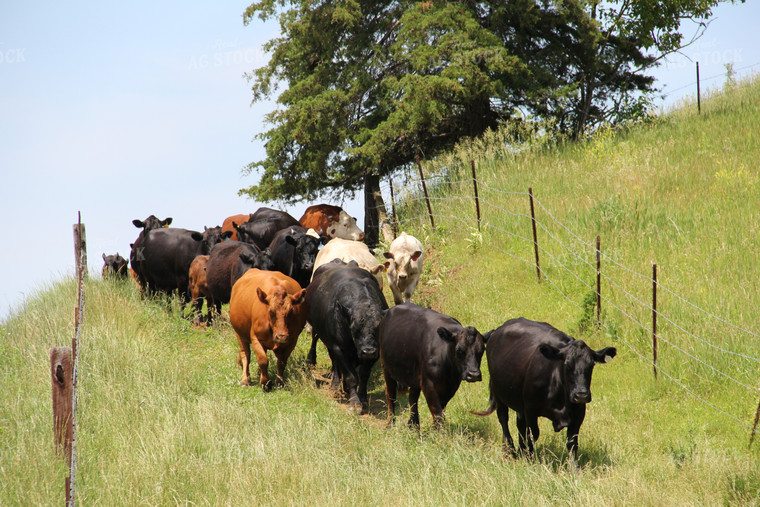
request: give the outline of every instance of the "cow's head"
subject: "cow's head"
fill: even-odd
[[[383,263],[390,277],[403,281],[417,273],[419,269],[417,261],[422,257],[422,252],[419,250],[412,252],[401,250],[394,253],[390,252],[384,252],[383,255],[388,260]]]
[[[357,226],[356,218],[350,216],[343,209],[338,214],[337,218],[331,217],[330,222],[325,232],[326,236],[331,239],[335,237],[345,239],[357,241],[363,241],[365,235],[361,229]]]
[[[222,228],[219,226],[210,228],[204,227],[204,232],[202,233],[193,232],[192,235],[193,239],[201,242],[201,254],[205,256],[209,254],[214,245],[219,243],[232,236],[232,231],[228,231],[222,232]]]
[[[232,225],[237,234],[238,241],[244,242],[245,243],[254,244],[254,237],[252,233],[252,229],[247,226],[248,222],[239,225],[233,221]]]
[[[293,246],[294,250],[293,267],[295,273],[303,273],[311,275],[314,267],[314,263],[320,247],[327,242],[327,238],[323,236],[321,237],[306,233],[298,233],[285,235],[285,242]]]
[[[356,349],[359,360],[376,360],[379,356],[378,330],[381,321],[387,311],[387,308],[383,308],[369,300],[361,300],[356,301],[350,313],[351,317],[350,328],[351,333]]]
[[[270,326],[272,330],[272,334],[275,342],[282,344],[286,343],[297,338],[297,336],[290,337],[290,330],[288,324],[292,319],[292,315],[300,310],[300,306],[303,304],[306,290],[302,289],[293,294],[289,294],[285,288],[279,285],[275,285],[267,294],[261,288],[257,288],[257,294],[258,298],[263,304],[267,306]]]
[[[116,255],[107,255],[103,252],[102,257],[104,261],[102,272],[103,277],[114,275],[122,276],[126,277],[128,265],[128,261],[117,252]]]
[[[616,348],[608,347],[595,351],[589,347],[581,340],[574,340],[560,348],[545,344],[541,344],[538,349],[548,359],[554,361],[562,361],[561,376],[567,399],[573,404],[583,404],[591,402],[592,398],[590,386],[593,370],[596,363],[608,363],[616,354]]]
[[[455,365],[461,376],[461,380],[469,382],[475,382],[483,380],[480,368],[482,357],[485,351],[485,343],[488,339],[480,334],[476,328],[469,326],[453,334],[447,327],[439,327],[437,330],[438,335],[449,344],[453,351],[452,358]]]
[[[240,259],[244,265],[243,274],[247,269],[256,268],[268,271],[274,270],[274,263],[271,257],[269,250],[261,251],[255,248],[247,249],[244,248],[239,254]]]
[[[160,228],[167,227],[171,224],[173,219],[169,217],[163,220],[158,219],[155,215],[151,215],[143,221],[136,219],[132,222],[134,226],[138,228],[142,228],[146,232],[151,230]]]

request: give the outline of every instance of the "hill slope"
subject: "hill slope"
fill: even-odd
[[[384,386],[377,370],[371,385],[372,413],[357,419],[318,388],[303,359],[310,339],[303,336],[288,368],[288,387],[271,393],[239,386],[234,333],[227,324],[208,331],[194,329],[159,301],[142,301],[127,282],[89,281],[81,358],[78,430],[78,501],[83,505],[186,504],[321,504],[354,505],[513,504],[670,505],[760,502],[760,447],[746,448],[757,401],[757,386],[760,340],[742,330],[757,330],[760,270],[754,261],[757,250],[760,142],[751,125],[760,125],[760,84],[756,80],[705,101],[701,117],[687,107],[625,132],[609,132],[585,144],[553,147],[531,144],[519,153],[504,148],[496,137],[429,164],[424,169],[456,184],[432,183],[437,230],[427,228],[424,202],[411,201],[402,207],[402,227],[425,242],[428,256],[417,299],[485,332],[518,315],[549,322],[598,348],[613,344],[620,351],[615,361],[597,368],[592,386],[594,397],[580,435],[580,472],[565,468],[564,432],[557,434],[542,420],[537,461],[502,459],[497,418],[478,418],[467,411],[487,406],[487,368],[483,383],[463,385],[448,407],[445,431],[433,431],[425,408],[420,435],[406,429],[403,413],[395,427],[385,430]],[[53,454],[47,347],[71,343],[75,284],[66,280],[35,296],[0,328],[4,353],[0,355],[0,369],[5,385],[0,398],[0,504],[53,505],[62,502],[65,467]],[[651,362],[651,263],[659,265],[660,359],[661,376],[654,380]],[[595,330],[593,301],[596,234],[602,239],[603,326]],[[535,280],[527,188],[535,193],[543,282]],[[482,233],[475,227],[469,159],[476,159],[483,217]],[[328,365],[324,348],[320,348],[320,369]]]

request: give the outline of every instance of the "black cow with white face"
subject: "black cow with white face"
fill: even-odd
[[[225,303],[229,303],[233,286],[250,268],[257,268],[263,270],[274,270],[274,265],[268,251],[262,251],[254,245],[238,241],[229,240],[215,246],[210,252],[206,270],[206,281],[211,298],[210,304],[216,308],[216,315],[221,314],[221,306]]]
[[[269,246],[275,269],[297,281],[305,289],[310,283],[316,257],[320,247],[326,243],[328,238],[319,235],[312,230],[299,226],[290,226],[278,232]]]
[[[403,303],[395,306],[389,310],[380,325],[378,334],[386,389],[389,423],[393,421],[395,414],[397,389],[399,385],[409,387],[409,401],[411,412],[409,426],[419,427],[418,401],[421,391],[424,395],[437,428],[442,424],[446,405],[453,397],[462,381],[475,382],[482,380],[480,365],[485,348],[485,338],[473,327],[464,327],[454,318],[411,303]]]
[[[257,211],[250,215],[248,222],[241,224],[233,223],[233,227],[237,234],[239,241],[256,245],[262,251],[268,248],[277,233],[283,229],[293,226],[300,226],[300,223],[293,217],[286,212],[265,207],[261,207]]]
[[[312,334],[325,344],[332,362],[332,390],[337,390],[342,378],[344,390],[353,409],[365,413],[368,408],[367,385],[372,368],[379,356],[377,333],[380,322],[389,307],[377,282],[371,273],[361,268],[353,261],[347,264],[337,259],[319,267],[314,273],[313,279],[307,289],[305,303],[308,308],[307,321],[312,325]]]
[[[488,409],[483,412],[473,412],[479,415],[489,415],[495,410],[502,426],[504,451],[516,455],[514,445],[508,427],[508,409],[513,409],[517,414],[520,450],[532,455],[534,449],[533,444],[539,437],[538,417],[551,419],[555,432],[567,428],[567,449],[573,461],[577,460],[578,435],[586,413],[586,404],[592,400],[590,385],[595,364],[608,362],[618,353],[614,347],[606,347],[595,351],[580,340],[576,340],[547,323],[518,318],[509,320],[500,327],[486,334],[488,341],[486,353],[490,374],[490,401]]]

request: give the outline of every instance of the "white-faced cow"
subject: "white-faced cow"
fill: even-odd
[[[533,442],[539,438],[538,417],[551,419],[555,432],[567,428],[567,447],[571,460],[577,461],[578,435],[586,413],[586,404],[592,401],[590,386],[594,364],[609,362],[617,353],[615,347],[606,347],[595,351],[580,340],[576,340],[547,323],[518,318],[510,320],[498,328],[486,334],[488,342],[486,353],[490,374],[490,397],[488,410],[481,412],[472,412],[478,415],[489,415],[495,410],[502,428],[504,451],[516,455],[514,445],[508,427],[508,409],[513,409],[517,414],[517,422],[520,450],[532,455],[534,449]]]
[[[339,238],[357,241],[362,241],[364,238],[364,234],[356,223],[356,219],[352,217],[341,208],[337,206],[326,204],[319,204],[308,207],[299,221],[301,226],[314,229],[319,234],[325,236],[329,239],[335,238]]]
[[[420,393],[424,394],[436,427],[441,427],[446,406],[458,389],[461,381],[476,382],[482,379],[480,367],[486,339],[473,327],[463,327],[455,318],[409,303],[404,303],[391,308],[380,323],[378,334],[386,389],[389,425],[395,417],[396,399],[398,385],[409,386],[410,426],[419,427],[418,401]]]
[[[395,305],[404,302],[409,302],[421,275],[423,266],[423,244],[416,238],[403,232],[391,244],[388,252],[384,252],[383,256],[388,259],[385,263],[389,285],[393,294]]]

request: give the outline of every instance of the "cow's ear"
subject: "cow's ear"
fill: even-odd
[[[383,256],[388,259],[393,259],[393,254],[387,251],[383,253]]]
[[[294,246],[298,245],[297,244],[297,242],[294,236],[290,235],[287,235],[285,238],[286,243],[288,243]]]
[[[103,260],[106,261],[106,256],[104,252],[102,255]]]
[[[263,304],[267,305],[269,304],[268,302],[266,293],[259,287],[257,287],[257,294],[258,298]]]
[[[232,231],[224,231],[221,236],[222,238],[222,240],[228,239],[232,237],[233,233]]]
[[[489,331],[483,335],[484,344],[485,342],[486,344],[495,330],[491,330]]]
[[[143,228],[145,227],[145,223],[138,219],[136,219],[132,221],[133,225],[138,228]]]
[[[202,241],[203,239],[203,235],[200,233],[196,231],[195,231],[191,233],[191,238],[196,241]]]
[[[172,223],[173,219],[172,217],[169,217],[167,218],[161,222],[164,227],[167,227]]]
[[[383,263],[382,266],[384,266],[386,271],[388,271],[390,268],[391,262],[389,261],[387,261]]]
[[[293,295],[293,304],[299,305],[303,303],[305,299],[305,297],[306,289],[300,289],[302,290]]]
[[[562,360],[563,357],[559,349],[550,345],[543,343],[539,345],[539,350],[543,356],[550,360]]]
[[[447,328],[443,327],[439,327],[437,330],[438,334],[444,341],[451,342],[455,342],[455,340],[454,336]]]
[[[615,357],[617,352],[615,347],[607,347],[594,352],[594,361],[601,363],[607,363],[611,361]]]
[[[321,235],[319,239],[320,244],[323,245],[327,244],[330,239],[327,236]]]
[[[415,251],[412,256],[411,259],[412,261],[416,261],[422,254],[422,252],[420,251]]]
[[[387,267],[383,264],[380,264],[374,267],[370,270],[373,275],[375,275],[380,272],[385,270],[386,268]]]

